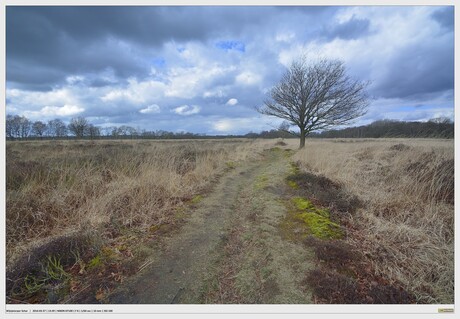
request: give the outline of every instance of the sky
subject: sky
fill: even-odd
[[[368,93],[371,98],[367,114],[355,121],[354,125],[364,125],[380,119],[392,119],[408,121],[424,121],[438,117],[454,118],[454,6],[173,6],[65,6],[6,6],[6,114],[23,115],[33,121],[46,121],[58,118],[68,123],[72,117],[83,116],[93,124],[102,127],[128,125],[139,129],[208,134],[242,134],[277,128],[282,120],[257,113],[255,108],[262,105],[269,91],[279,80],[292,61],[303,55],[313,60],[319,57],[343,60],[350,77],[369,82]]]

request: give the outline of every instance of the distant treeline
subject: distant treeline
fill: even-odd
[[[338,130],[330,130],[319,133],[314,133],[310,135],[311,137],[326,138],[395,138],[399,137],[404,138],[454,138],[454,124],[449,118],[438,118],[423,122],[409,122],[393,120],[382,120],[376,121],[368,125],[346,128]]]
[[[106,127],[102,128],[92,124],[83,117],[72,118],[68,125],[61,120],[56,119],[46,122],[38,121],[32,122],[24,116],[12,115],[7,115],[5,124],[7,140],[18,139],[143,139],[177,139],[232,138],[294,138],[297,137],[281,129],[274,129],[257,133],[248,133],[244,135],[210,135],[185,132],[171,132],[163,130],[148,131],[144,129],[136,128],[127,125]],[[345,128],[346,129],[324,131],[319,133],[313,132],[309,137],[318,138],[368,138],[391,137],[448,138],[454,138],[454,123],[448,118],[438,118],[425,122],[408,122],[392,120],[380,120],[364,126]]]

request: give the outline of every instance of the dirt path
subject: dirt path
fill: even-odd
[[[108,303],[127,304],[141,303],[152,304],[187,303],[191,304],[202,303],[311,303],[311,293],[301,284],[304,276],[312,267],[313,255],[305,246],[287,241],[281,237],[278,226],[281,218],[285,215],[286,209],[281,200],[285,187],[285,178],[290,168],[286,152],[278,149],[264,151],[262,159],[242,166],[237,167],[222,177],[212,192],[205,197],[191,214],[189,219],[176,235],[166,239],[164,250],[154,256],[154,262],[135,277],[126,282],[108,298]]]

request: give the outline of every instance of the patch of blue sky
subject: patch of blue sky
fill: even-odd
[[[165,67],[166,63],[166,60],[163,58],[161,57],[157,57],[159,58],[155,58],[152,60],[152,64],[157,67]]]
[[[245,45],[244,43],[240,41],[230,40],[226,40],[222,41],[219,41],[215,43],[215,46],[220,49],[227,51],[230,50],[234,50],[242,52],[245,52]]]

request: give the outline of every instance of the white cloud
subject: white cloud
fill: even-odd
[[[127,90],[117,89],[113,89],[115,90],[112,90],[103,96],[102,95],[101,100],[105,102],[118,100],[124,98],[130,98],[130,95]]]
[[[85,78],[84,76],[76,75],[72,75],[74,76],[69,76],[66,78],[66,82],[71,85],[74,84],[81,82],[82,82],[86,79]]]
[[[139,112],[145,114],[149,114],[160,113],[160,106],[156,104],[151,104],[153,105],[150,105],[145,108],[140,110]]]
[[[250,85],[254,85],[259,83],[261,81],[261,77],[258,75],[252,72],[248,71],[244,71],[235,77],[237,83],[250,86]]]
[[[85,109],[81,107],[74,105],[65,105],[61,107],[45,106],[41,111],[44,115],[55,116],[53,115],[61,116],[65,116],[74,115],[83,112]]]
[[[218,97],[221,98],[225,96],[226,95],[222,89],[217,89],[219,90],[209,90],[204,92],[203,95],[204,98]]]
[[[12,97],[17,97],[21,96],[21,91],[17,89],[7,89],[6,92],[7,97],[14,98]]]
[[[222,132],[226,132],[231,130],[234,128],[234,124],[232,120],[230,119],[223,119],[225,120],[220,120],[213,124],[213,128],[218,131]]]
[[[25,111],[24,114],[25,116],[29,116],[33,118],[49,117],[60,116],[70,116],[78,114],[84,111],[85,111],[85,109],[81,107],[74,105],[65,105],[61,107],[51,106],[46,106],[41,109],[42,110],[36,111]]]
[[[30,91],[15,89],[6,89],[6,97],[11,99],[11,104],[21,105],[27,107],[41,107],[49,105],[76,105],[80,104],[76,96],[70,88],[63,88],[46,92],[34,91]]]
[[[220,65],[216,63],[209,65],[209,64],[190,67],[179,67],[173,68],[167,73],[168,85],[165,95],[169,97],[174,97],[191,99],[199,95],[203,95],[210,91],[205,89],[210,85],[214,85],[213,81],[225,76],[229,72],[231,72],[234,68],[233,66],[227,67],[220,66]]]
[[[200,112],[200,107],[196,105],[190,105],[192,106],[187,105],[183,105],[178,107],[177,106],[174,110],[173,108],[173,112],[179,115],[183,115],[184,116],[196,114]]]
[[[8,100],[7,111],[35,119],[40,119],[44,117],[61,117],[70,116],[81,113],[86,110],[84,104],[78,97],[83,97],[91,91],[87,89],[81,95],[78,88],[75,89],[67,87],[46,92],[35,91],[29,91],[17,89],[6,89],[6,96]]]
[[[252,130],[257,131],[265,128],[266,130],[267,123],[264,123],[264,121],[261,121],[259,117],[252,117],[250,118],[226,118],[215,121],[212,124],[212,128],[216,131],[224,133],[239,133]]]
[[[101,97],[100,99],[105,102],[111,102],[115,101],[124,100],[134,103],[147,103],[160,98],[164,96],[164,92],[166,88],[165,84],[159,81],[154,80],[144,81],[139,82],[134,78],[130,78],[128,81],[128,86],[125,88],[117,88],[113,89]]]
[[[226,104],[228,105],[232,105],[232,106],[237,104],[238,102],[239,101],[235,98],[232,98],[228,100]]]
[[[288,42],[286,43],[292,42],[292,41],[295,37],[295,33],[291,31],[286,31],[288,32],[284,32],[278,33],[276,34],[275,39],[278,42]]]

